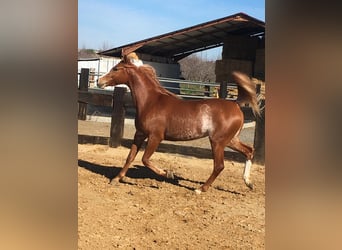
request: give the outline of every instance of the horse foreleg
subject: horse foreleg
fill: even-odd
[[[142,159],[143,164],[157,174],[164,177],[169,178],[173,178],[173,177],[172,173],[171,175],[167,172],[155,166],[151,163],[150,158],[152,155],[156,150],[162,140],[160,137],[150,136],[148,139],[147,145],[143,156]]]
[[[252,163],[251,160],[253,157],[254,152],[254,148],[243,143],[236,137],[234,137],[228,145],[231,149],[235,150],[245,155],[247,159],[246,160],[245,166],[244,169],[243,178],[246,185],[251,189],[253,189],[253,185],[251,181],[250,180],[250,172]]]
[[[142,133],[143,132],[137,131],[136,132],[134,136],[133,144],[132,145],[129,153],[127,157],[126,162],[124,166],[121,170],[119,174],[110,182],[112,183],[116,183],[120,180],[125,176],[128,169],[130,165],[134,160],[139,150],[147,136]]]
[[[200,194],[202,192],[206,192],[210,186],[215,180],[220,173],[221,173],[224,168],[224,149],[225,145],[224,144],[211,141],[211,145],[214,159],[214,166],[212,174],[210,176],[206,182],[201,186],[199,190],[197,189],[194,191],[198,194]]]

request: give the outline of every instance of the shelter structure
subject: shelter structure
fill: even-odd
[[[178,78],[177,73],[180,77],[180,71],[178,61],[194,53],[218,47],[223,46],[222,59],[216,62],[216,81],[219,82],[231,80],[226,73],[236,69],[244,72],[251,76],[264,77],[264,49],[265,23],[244,13],[239,13],[186,28],[164,34],[114,48],[100,52],[98,55],[116,57],[121,57],[121,53],[122,49],[135,51],[143,61],[156,68],[158,76]]]

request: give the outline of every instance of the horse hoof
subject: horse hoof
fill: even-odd
[[[111,185],[116,186],[120,184],[120,180],[121,182],[123,178],[121,178],[121,181],[119,178],[115,178],[113,179],[108,183]]]
[[[119,184],[120,180],[120,179],[115,178],[111,180],[109,184],[115,186]]]
[[[253,190],[254,188],[254,187],[253,183],[245,183],[250,190]]]
[[[197,189],[195,189],[194,192],[198,195],[199,195],[203,192],[201,190]]]
[[[172,170],[166,170],[166,177],[169,179],[174,179],[174,174]]]

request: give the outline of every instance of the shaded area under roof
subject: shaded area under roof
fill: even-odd
[[[238,13],[233,15],[207,22],[193,26],[168,33],[125,45],[115,48],[103,51],[97,54],[116,57],[121,57],[121,53],[122,49],[135,50],[135,52],[170,58],[176,61],[188,56],[193,53],[217,47],[222,46],[225,38],[230,35],[255,36],[263,36],[265,32],[265,24],[264,22],[242,13]]]

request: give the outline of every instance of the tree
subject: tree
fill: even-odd
[[[79,50],[78,53],[78,58],[98,58],[98,56],[95,50],[93,49],[87,49],[83,48]]]
[[[100,51],[104,51],[110,49],[111,47],[108,41],[104,41],[103,40],[102,45],[99,50]]]
[[[208,82],[215,82],[216,78],[215,71],[215,61],[208,61],[204,60],[200,57],[197,55],[193,54],[179,61],[179,62],[181,69],[182,76],[187,80],[197,81]]]

